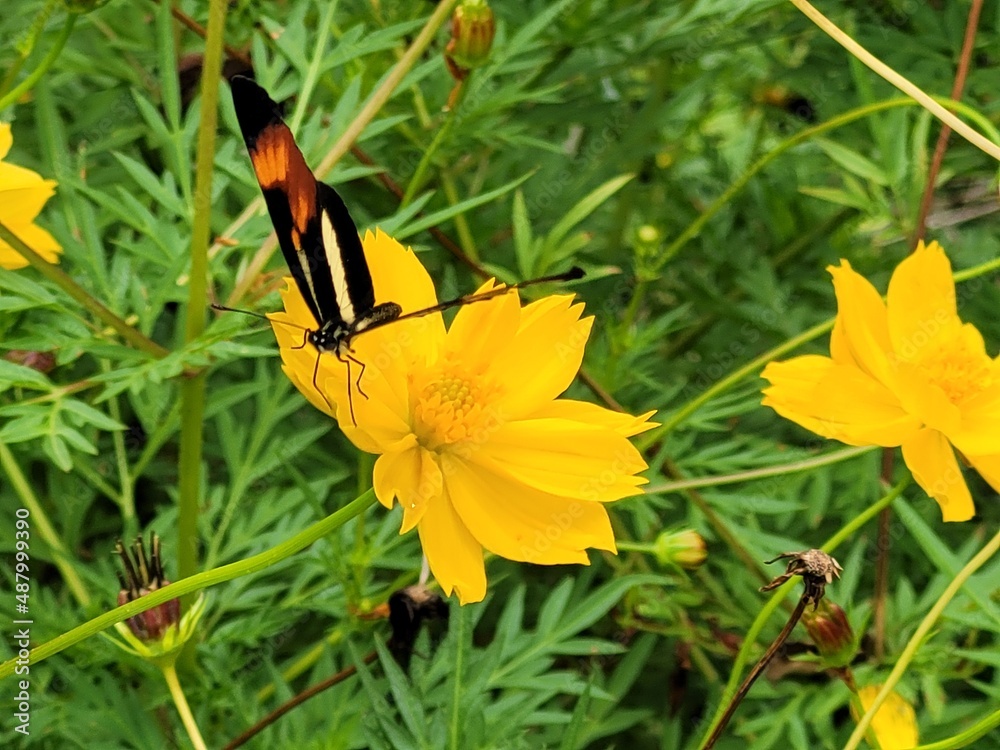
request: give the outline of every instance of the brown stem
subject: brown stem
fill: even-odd
[[[193,31],[204,39],[208,33],[205,27],[201,25],[189,16],[175,6],[171,5],[171,12],[174,18],[189,29]],[[228,58],[237,60],[252,68],[252,64],[248,54],[235,48],[228,44],[224,43],[223,47]]]
[[[951,127],[943,125],[936,144],[911,242],[911,249],[916,247],[918,241],[922,239],[927,219],[934,194],[934,187],[951,134]],[[983,0],[973,0],[970,7],[963,44],[951,93],[951,98],[957,101],[961,98],[969,68]]]
[[[137,349],[157,358],[163,358],[169,354],[168,350],[157,344],[119,317],[90,294],[59,267],[47,261],[27,245],[5,225],[0,221],[0,238],[26,259],[40,274],[57,285],[72,298],[102,322],[114,330]]]
[[[309,687],[281,705],[226,745],[223,750],[233,750],[241,746],[292,709],[321,692],[345,680],[355,674],[358,669],[353,665],[344,669],[321,682]],[[372,651],[363,658],[363,663],[369,664],[377,658],[377,652]]]
[[[729,721],[753,684],[770,662],[787,639],[798,622],[806,606],[811,600],[808,593],[804,591],[784,628],[762,657],[757,663],[737,690],[712,734],[701,750],[710,750],[721,736]]]

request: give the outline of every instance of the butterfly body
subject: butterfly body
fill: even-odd
[[[317,324],[316,328],[307,332],[305,339],[321,352],[336,352],[339,358],[349,352],[351,337],[376,324],[383,324],[398,317],[402,311],[398,303],[388,302],[376,305],[373,284],[357,229],[343,201],[332,187],[317,180],[308,166],[276,104],[257,83],[243,76],[233,76],[231,85],[237,118],[283,254],[294,280]]]

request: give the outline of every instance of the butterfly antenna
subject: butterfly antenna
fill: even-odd
[[[488,291],[466,295],[442,302],[434,306],[404,314],[392,319],[378,322],[358,333],[363,333],[393,322],[424,316],[459,306],[487,300],[504,295],[514,290],[545,283],[573,281],[584,277],[585,273],[582,268],[575,266],[563,273],[550,275],[527,280],[511,285],[502,285]]]
[[[305,332],[304,342],[302,346],[292,347],[295,349],[303,348],[306,340],[311,329],[289,321],[278,320],[274,320],[263,314],[247,310],[229,307],[213,303],[210,306],[213,310],[227,312],[233,312],[249,316],[263,320],[269,323],[282,325],[296,329],[301,330]]]

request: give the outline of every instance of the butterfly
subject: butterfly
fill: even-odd
[[[568,272],[464,296],[404,314],[400,305],[389,300],[377,304],[372,279],[356,226],[343,200],[332,187],[314,178],[277,104],[256,81],[238,74],[229,80],[237,119],[283,255],[294,280],[318,327],[305,331],[302,347],[311,343],[319,353],[332,352],[347,366],[349,387],[351,362],[361,367],[356,384],[360,394],[365,364],[351,355],[351,341],[357,335],[397,321],[442,311],[456,306],[489,299],[530,284],[582,278],[584,272],[576,266]],[[326,399],[316,383],[320,364],[317,356],[312,385]],[[350,414],[354,422],[354,409],[349,389]]]

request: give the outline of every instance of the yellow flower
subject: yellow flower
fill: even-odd
[[[871,723],[870,728],[879,744],[881,750],[909,750],[919,745],[919,734],[914,708],[902,697],[893,690],[877,711]],[[865,686],[858,691],[858,697],[866,713],[882,686]]]
[[[44,179],[35,172],[3,161],[13,143],[10,124],[0,123],[0,222],[31,248],[51,263],[58,262],[58,254],[62,249],[58,242],[45,230],[33,223],[45,203],[54,193],[56,182]],[[8,244],[0,239],[0,267],[12,270],[24,267],[28,262]]]
[[[570,384],[580,366],[593,318],[580,318],[583,305],[572,303],[572,295],[550,296],[522,308],[516,291],[461,307],[448,331],[440,313],[397,322],[355,337],[352,355],[367,365],[361,378],[353,365],[351,383],[356,424],[350,418],[347,369],[332,353],[319,357],[311,345],[302,349],[303,329],[316,326],[296,287],[291,282],[283,293],[285,312],[271,315],[286,374],[315,407],[337,418],[344,433],[359,449],[379,455],[372,480],[378,500],[389,509],[397,499],[404,510],[400,534],[416,527],[431,570],[447,595],[456,590],[462,603],[480,601],[487,592],[483,548],[505,558],[542,564],[588,563],[587,548],[617,550],[604,503],[639,493],[646,464],[627,438],[649,429],[651,412],[640,417],[616,413],[590,403],[556,399]],[[414,253],[380,231],[362,239],[378,301],[395,300],[406,313],[437,304],[433,283]],[[312,386],[317,365],[316,382],[330,404]]]
[[[883,301],[873,286],[842,260],[840,267],[830,267],[839,308],[831,338],[831,357],[805,356],[767,365],[762,376],[770,381],[763,402],[785,417],[821,435],[852,445],[901,446],[904,461],[921,487],[940,504],[944,521],[963,521],[974,516],[974,505],[952,446],[996,489],[1000,491],[1000,361],[987,356],[982,336],[974,326],[959,320],[950,262],[937,242],[920,246],[896,268],[890,280],[887,301]]]

